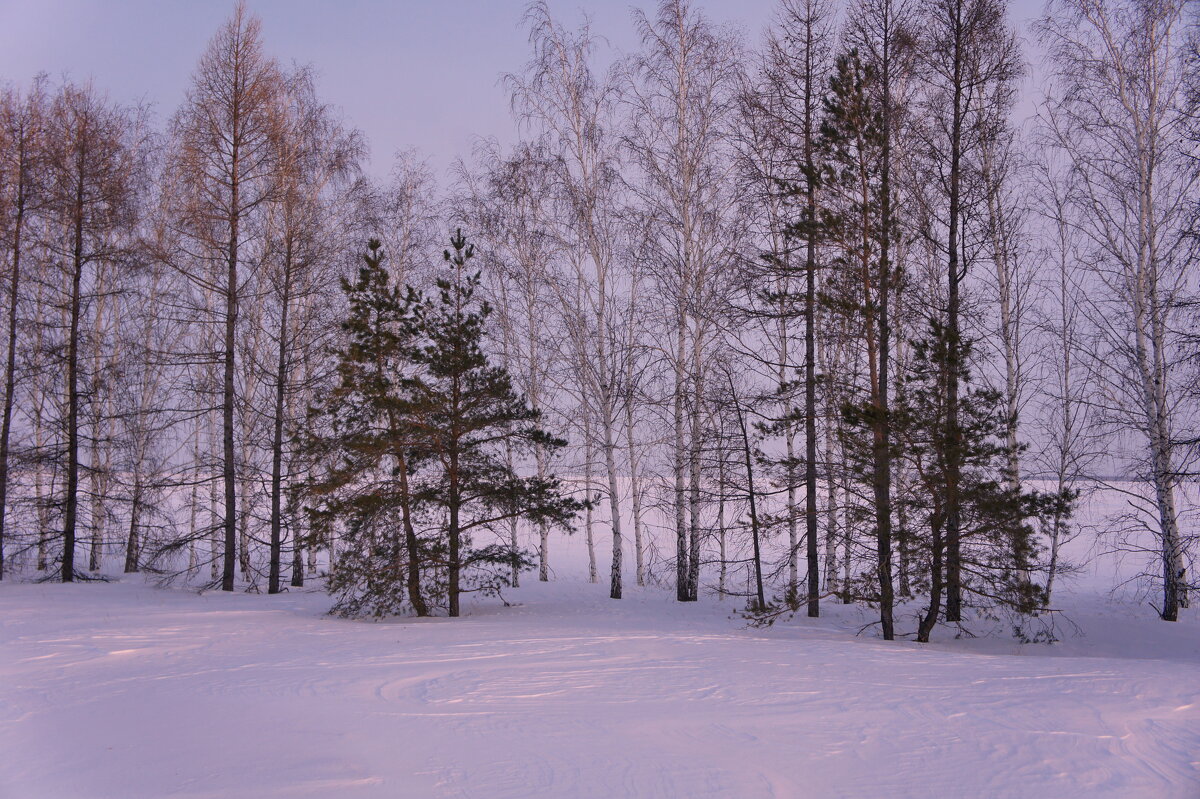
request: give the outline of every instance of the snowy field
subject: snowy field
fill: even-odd
[[[506,595],[512,607],[493,600],[472,604],[466,618],[361,622],[328,618],[325,595],[306,591],[272,597],[154,589],[140,581],[68,585],[0,584],[0,796],[5,799],[287,797],[597,797],[1200,797],[1200,626],[1192,609],[1180,624],[1159,623],[1146,603],[1112,599],[1097,590],[1111,564],[1102,563],[1063,587],[1060,644],[1020,646],[1003,629],[968,640],[941,628],[933,645],[880,641],[869,628],[871,610],[833,606],[822,620],[798,618],[764,629],[748,628],[734,599],[679,606],[662,588],[627,589],[628,598],[614,603],[576,568],[561,568],[554,584],[529,582]],[[556,541],[561,562],[579,564],[582,541]]]

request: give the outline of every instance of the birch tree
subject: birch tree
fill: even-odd
[[[460,212],[479,232],[490,298],[495,310],[503,364],[535,412],[545,413],[552,408],[552,371],[557,371],[556,350],[559,346],[546,320],[556,316],[553,263],[560,255],[558,239],[553,232],[555,179],[555,164],[546,148],[536,143],[521,143],[507,157],[492,143],[487,143],[478,154],[479,167],[471,171],[460,165],[459,170],[467,207]],[[538,526],[538,580],[549,581],[549,525]],[[537,476],[542,479],[548,477],[548,454],[540,447],[533,448]],[[517,543],[517,516],[510,520],[510,539],[515,550]]]
[[[621,395],[622,359],[618,322],[622,307],[623,276],[620,269],[621,223],[619,212],[621,183],[615,113],[615,85],[612,79],[595,75],[591,63],[596,42],[587,26],[572,34],[553,20],[545,3],[534,3],[527,13],[533,56],[523,76],[508,76],[515,109],[524,121],[542,134],[555,156],[560,250],[566,264],[562,281],[552,283],[563,291],[560,301],[575,374],[585,409],[585,453],[594,446],[602,454],[612,546],[610,597],[619,600],[623,591],[623,546],[620,473],[617,452],[622,421]]]
[[[669,400],[670,405],[677,600],[698,600],[701,543],[703,412],[710,359],[719,339],[718,310],[727,307],[728,277],[740,251],[730,213],[739,205],[730,193],[736,186],[732,131],[738,104],[740,45],[729,31],[717,29],[685,0],[663,0],[653,18],[635,11],[635,23],[642,39],[642,51],[629,61],[627,148],[639,170],[636,185],[640,209],[656,233],[651,241],[659,294],[669,302],[666,321],[671,343],[664,356],[673,378]]]
[[[1071,197],[1072,216],[1090,281],[1085,309],[1095,338],[1090,366],[1099,383],[1096,410],[1120,429],[1137,434],[1145,447],[1134,458],[1138,476],[1148,481],[1153,491],[1151,522],[1162,589],[1161,619],[1174,622],[1187,604],[1189,545],[1180,526],[1178,501],[1184,446],[1197,415],[1185,389],[1184,300],[1194,288],[1194,241],[1186,232],[1195,205],[1196,171],[1183,147],[1183,119],[1185,6],[1168,0],[1139,3],[1063,0],[1054,4],[1038,28],[1053,68],[1050,125],[1054,143],[1070,164],[1076,188]]]

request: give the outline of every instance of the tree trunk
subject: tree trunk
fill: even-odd
[[[64,502],[62,571],[61,578],[64,583],[74,581],[74,564],[78,503],[79,465],[79,403],[78,370],[79,328],[81,311],[82,274],[84,266],[83,244],[84,206],[83,162],[85,145],[80,142],[80,173],[77,177],[74,213],[74,235],[69,332],[67,356],[67,470]]]
[[[961,621],[962,586],[961,581],[961,513],[959,491],[961,467],[961,452],[959,424],[959,381],[961,366],[961,339],[959,325],[960,303],[960,243],[959,238],[961,179],[961,161],[963,133],[964,55],[962,5],[961,1],[955,5],[953,58],[952,115],[949,146],[950,150],[948,239],[947,358],[946,416],[944,421],[945,453],[945,546],[946,568],[946,620],[952,622]]]
[[[618,474],[616,469],[615,450],[611,420],[606,419],[604,426],[604,447],[609,483],[609,506],[611,517],[612,541],[612,560],[610,590],[610,599],[622,599],[622,537],[620,511],[618,499]]]
[[[448,616],[457,618],[460,613],[461,536],[459,515],[460,495],[458,464],[458,453],[456,448],[452,448],[449,454],[448,487],[448,510],[449,514],[448,537],[449,548],[448,571]]]
[[[518,532],[519,526],[519,518],[515,515],[508,520],[509,532],[510,564],[510,580],[513,587],[519,587],[519,577],[520,573]],[[515,473],[515,460],[511,441],[505,439],[505,448],[506,464],[510,472]],[[504,362],[508,363],[507,352]]]
[[[697,601],[699,594],[699,581],[701,538],[701,453],[702,435],[701,410],[703,406],[703,378],[699,361],[700,349],[699,336],[694,344],[693,354],[695,359],[693,364],[694,376],[693,407],[691,419],[691,438],[689,450],[689,517],[688,566],[687,581],[689,601]]]
[[[402,457],[399,462],[402,520],[408,559],[406,584],[410,603],[419,617],[429,616],[428,606],[421,591],[421,555],[419,542],[412,521],[412,517],[407,462]],[[451,561],[458,557],[456,548]],[[295,561],[299,562],[298,554]]]
[[[4,574],[5,519],[8,503],[9,459],[16,372],[16,353],[18,330],[18,305],[21,272],[20,257],[26,205],[26,143],[23,136],[19,142],[18,169],[14,178],[17,189],[12,234],[13,238],[11,272],[9,287],[10,296],[7,312],[7,349],[5,363],[3,416],[0,422],[0,580]]]
[[[890,6],[886,6],[885,31],[882,63],[883,115],[883,151],[880,165],[881,219],[878,291],[878,325],[879,371],[874,400],[876,406],[873,422],[873,485],[877,538],[877,563],[880,594],[880,622],[884,640],[894,640],[892,555],[891,434],[889,412],[889,378],[891,335],[889,312],[892,287],[891,241],[892,217],[890,165],[891,155],[891,117]]]
[[[140,545],[140,517],[142,506],[142,487],[139,474],[135,481],[130,513],[130,525],[126,545],[126,554],[124,566],[124,573],[136,573],[139,569]]]
[[[268,594],[281,592],[282,553],[282,477],[284,414],[288,368],[287,340],[289,331],[288,326],[291,296],[292,268],[292,243],[290,235],[285,245],[283,290],[280,298],[281,313],[277,354],[272,446],[270,540]]]
[[[549,526],[544,523],[539,523],[539,545],[538,550],[539,562],[538,577],[540,582],[547,582],[549,578],[548,549],[549,533]],[[538,446],[535,453],[538,475],[539,479],[545,479],[548,473],[545,454],[543,448]]]
[[[685,506],[686,499],[685,480],[686,460],[685,456],[684,409],[684,393],[686,389],[684,366],[686,347],[686,331],[684,317],[680,311],[677,320],[677,337],[675,357],[675,382],[673,396],[674,461],[673,466],[676,545],[676,579],[677,601],[685,602],[691,600],[688,588],[688,545]]]
[[[237,542],[237,486],[234,414],[235,396],[235,352],[237,320],[239,307],[238,286],[238,238],[239,234],[237,168],[237,145],[235,140],[232,160],[235,178],[232,182],[232,212],[228,220],[229,237],[225,307],[222,408],[223,452],[222,475],[224,494],[224,512],[223,517],[224,543],[221,590],[232,591],[235,585]]]
[[[585,405],[584,431],[585,443],[584,479],[586,495],[590,501],[592,496],[593,476],[593,467],[592,463],[594,450],[592,443],[592,437],[590,409]],[[588,577],[590,583],[598,583],[598,573],[593,530],[593,507],[589,504],[585,511],[585,534],[588,557]]]
[[[630,485],[632,505],[636,563],[636,581],[638,586],[644,586],[645,582],[644,555],[642,525],[642,516],[641,493],[639,469],[635,447],[635,429],[632,396],[626,406],[626,431],[630,473]],[[630,370],[632,378],[632,367]]]
[[[718,593],[722,599],[727,595],[727,576],[728,566],[727,552],[726,497],[727,486],[726,473],[726,456],[723,448],[718,460],[718,524],[719,570]]]
[[[935,518],[932,523],[931,538],[930,583],[930,603],[919,623],[917,641],[921,643],[929,643],[930,635],[937,622],[941,607],[941,603],[944,587],[943,575],[944,543],[942,532],[942,524],[940,518]]]
[[[752,452],[749,435],[740,402],[737,397],[732,375],[729,375],[730,388],[734,403],[734,407],[741,434],[743,455],[747,481],[747,493],[752,533],[753,559],[756,593],[756,603],[754,610],[763,611],[766,607],[764,583],[763,578],[759,521],[757,511],[756,493],[754,479]]]

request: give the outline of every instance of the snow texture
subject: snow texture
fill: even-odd
[[[932,645],[877,640],[870,609],[826,604],[823,619],[789,619],[764,630],[747,626],[737,600],[709,597],[681,606],[662,588],[628,589],[624,601],[608,600],[606,584],[587,584],[580,566],[560,570],[555,583],[526,585],[506,594],[510,608],[493,599],[468,604],[466,618],[350,622],[325,615],[330,599],[314,591],[267,596],[154,589],[140,580],[74,585],[0,584],[0,798],[281,797],[733,797],[1200,797],[1200,626],[1191,610],[1179,624],[1160,623],[1146,604],[1109,598],[1095,588],[1109,578],[1105,562],[1063,586],[1059,644],[1017,644],[1000,625],[976,624],[977,638],[953,639],[954,630],[939,629]],[[583,541],[555,541],[560,561],[581,565]]]

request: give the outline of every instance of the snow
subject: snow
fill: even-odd
[[[488,797],[1200,797],[1200,625],[1193,610],[1178,624],[1158,622],[1146,604],[1098,594],[1084,576],[1064,586],[1061,643],[1019,645],[1004,631],[955,641],[952,630],[938,629],[933,645],[880,641],[870,627],[871,609],[826,604],[823,618],[782,620],[770,628],[749,627],[732,599],[680,605],[662,588],[629,589],[619,602],[582,578],[580,537],[551,550],[565,563],[552,584],[527,583],[499,600],[478,600],[463,619],[348,621],[326,616],[329,598],[313,590],[272,596],[163,590],[134,579],[105,584],[54,585],[6,581],[0,588],[0,797],[66,799],[74,797]]]

